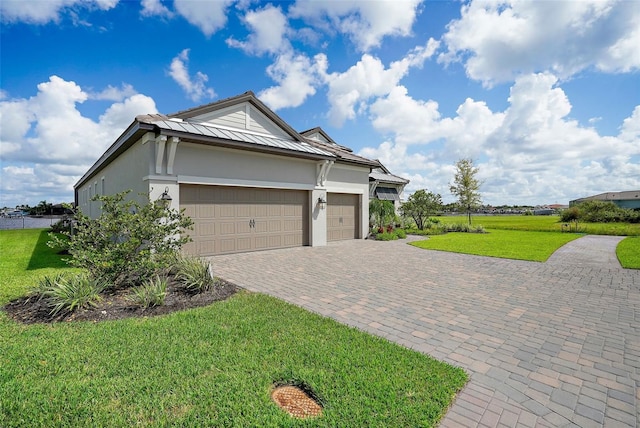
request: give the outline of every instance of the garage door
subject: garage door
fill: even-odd
[[[180,185],[180,207],[194,220],[194,228],[189,233],[193,241],[183,246],[186,252],[198,255],[213,255],[308,245],[308,195],[305,191],[197,185]]]
[[[328,193],[327,198],[327,241],[355,239],[359,238],[358,234],[359,224],[359,195],[355,194],[348,194]]]

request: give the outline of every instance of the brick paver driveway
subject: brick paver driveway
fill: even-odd
[[[307,247],[213,257],[214,269],[219,276],[253,291],[266,293],[464,368],[470,375],[470,380],[440,425],[446,427],[473,426],[627,426],[636,427],[639,421],[640,385],[640,271],[621,269],[613,253],[619,238],[586,236],[563,247],[546,263],[526,262],[423,250],[410,246],[406,242],[346,241],[315,248]]]

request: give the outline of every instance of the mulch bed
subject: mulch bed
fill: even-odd
[[[35,297],[24,297],[11,301],[3,308],[12,319],[25,324],[62,322],[83,321],[91,321],[96,322],[138,317],[149,317],[167,314],[174,312],[208,305],[214,302],[226,299],[236,293],[240,289],[236,285],[222,280],[218,280],[219,285],[208,291],[195,294],[186,291],[171,280],[167,287],[167,293],[164,305],[144,309],[137,306],[126,298],[131,294],[131,290],[126,288],[112,291],[102,294],[102,298],[98,303],[97,307],[92,307],[85,309],[80,309],[71,313],[61,313],[51,316],[49,307]]]

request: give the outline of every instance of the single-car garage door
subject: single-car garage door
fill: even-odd
[[[194,241],[184,245],[185,252],[203,256],[308,245],[308,195],[307,191],[199,185],[180,185],[180,206],[194,221],[193,230],[188,233]]]
[[[358,239],[359,220],[359,195],[353,194],[327,193],[327,240],[330,241],[354,239]]]

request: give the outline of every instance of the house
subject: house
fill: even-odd
[[[371,170],[382,167],[379,162],[355,155],[351,150],[334,142],[322,129],[316,128],[299,133],[266,106],[250,91],[238,96],[168,115],[154,114],[137,116],[131,124],[74,186],[76,205],[91,218],[100,215],[100,203],[90,199],[96,194],[111,194],[131,189],[131,195],[148,194],[152,201],[168,194],[171,208],[182,209],[194,220],[194,229],[188,232],[193,241],[184,246],[185,251],[202,256],[298,246],[322,246],[333,240],[364,239],[368,233],[370,182]]]
[[[631,191],[608,192],[590,196],[570,201],[570,206],[573,206],[582,202],[593,200],[608,201],[612,202],[621,208],[634,209],[640,209],[640,190],[635,190]]]
[[[383,165],[380,162],[378,167],[373,168],[369,176],[369,198],[376,198],[382,200],[388,200],[393,202],[396,212],[397,212],[403,200],[403,194],[405,186],[409,183],[409,181],[401,177],[394,175]]]

